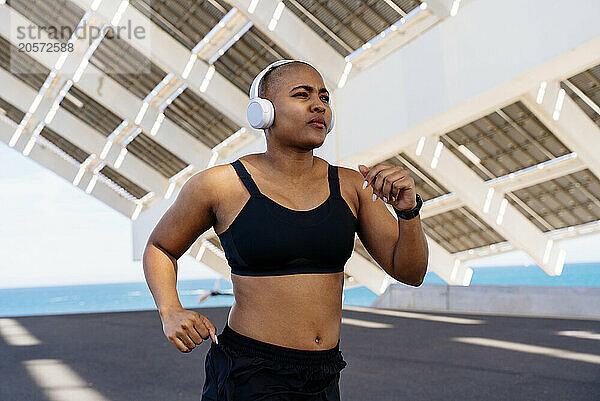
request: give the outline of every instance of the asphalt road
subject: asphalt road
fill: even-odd
[[[376,313],[344,309],[340,347],[348,366],[342,371],[340,385],[343,401],[388,400],[600,400],[600,321],[594,320],[391,311]],[[0,318],[0,401],[45,400],[51,401],[74,400],[148,401],[199,400],[204,380],[204,362],[210,339],[188,354],[180,353],[164,336],[157,311],[125,312]],[[210,318],[220,333],[226,321],[229,307],[194,309]],[[34,339],[22,345],[14,343],[28,338]]]

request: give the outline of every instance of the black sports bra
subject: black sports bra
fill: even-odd
[[[250,198],[231,224],[219,237],[232,273],[247,276],[269,276],[311,273],[325,273],[342,272],[353,251],[357,220],[345,200],[341,197],[337,166],[328,165],[329,196],[325,202],[313,209],[305,211],[297,211],[284,207],[262,194],[240,160],[230,163],[250,194]]]

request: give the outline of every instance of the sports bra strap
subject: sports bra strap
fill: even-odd
[[[328,168],[328,178],[330,193],[330,198],[341,198],[339,178],[338,175],[338,166],[334,166],[330,164]]]
[[[229,164],[233,166],[237,174],[242,181],[251,196],[258,197],[265,197],[260,191],[249,173],[239,159]],[[330,194],[330,198],[341,198],[339,178],[338,175],[338,166],[328,165],[328,178]]]
[[[239,159],[229,164],[233,166],[237,174],[252,197],[263,197],[262,193],[261,193],[253,179]]]

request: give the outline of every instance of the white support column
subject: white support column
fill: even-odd
[[[441,19],[451,17],[451,11],[455,6],[457,14],[467,5],[477,0],[426,0],[429,9],[434,13]]]
[[[252,153],[257,153],[266,151],[266,140],[264,134],[260,134],[256,140],[252,141],[241,147],[231,152],[220,152],[217,160],[214,165],[216,165],[229,163],[245,155]]]
[[[144,250],[149,237],[152,231],[160,219],[176,199],[180,188],[177,188],[168,200],[162,197],[155,202],[147,209],[142,212],[134,222],[133,220],[131,227],[132,249],[132,260],[137,261],[141,260],[143,255]]]
[[[37,145],[31,151],[28,157],[68,181],[72,183],[79,170],[79,166],[66,160],[46,147]],[[123,197],[111,188],[99,181],[94,187],[90,194],[113,209],[127,217],[131,217],[136,207],[135,203]],[[4,121],[0,119],[0,140],[8,144],[14,132],[15,127],[8,124]],[[89,174],[87,174],[78,186],[85,191],[86,180],[89,179]]]
[[[236,7],[243,13],[262,31],[294,58],[305,60],[316,66],[324,77],[326,86],[332,88],[336,87],[345,67],[345,59],[291,11],[284,8],[274,30],[269,30],[269,24],[278,5],[284,3],[277,0],[261,0],[252,15],[247,11],[252,0],[230,0],[229,3]]]
[[[548,129],[570,150],[577,153],[578,157],[593,173],[596,177],[600,178],[600,129],[564,91],[560,96],[562,100],[562,107],[557,111],[557,103],[561,89],[558,81],[551,81],[547,83],[541,105],[537,103],[537,89],[524,95],[523,102]]]
[[[463,262],[451,254],[429,237],[427,237],[429,249],[429,265],[428,270],[432,271],[450,285],[456,285],[469,286],[473,272],[469,267],[464,266]]]
[[[389,285],[393,283],[395,280],[389,276],[386,272],[377,266],[375,266],[367,259],[356,252],[355,251],[345,265],[345,272],[353,277],[362,284],[378,295],[383,294]]]
[[[187,254],[193,257],[198,261],[213,269],[228,281],[231,282],[231,270],[224,256],[223,252],[204,238],[200,238],[191,246]]]
[[[456,0],[427,0],[428,9],[429,9],[436,15],[441,19],[444,19],[450,16],[450,12],[453,4]],[[464,0],[460,2],[463,3],[466,1]]]
[[[415,153],[418,147],[416,143],[409,147],[406,153],[414,160],[429,174],[453,192],[475,213],[492,228],[509,241],[514,247],[524,250],[548,275],[556,275],[562,272],[564,257],[563,251],[554,245],[552,241],[545,238],[543,233],[513,206],[504,201],[504,193],[497,191],[490,187],[474,172],[458,159],[451,151],[444,149],[441,143],[433,138],[429,138],[424,141],[421,153]]]
[[[60,108],[52,122],[47,126],[72,143],[89,153],[98,155],[102,152],[105,142],[105,138],[92,128],[61,108]],[[169,182],[155,170],[134,156],[129,154],[124,159],[117,171],[146,189],[159,194],[165,194]],[[16,107],[24,111],[28,109],[37,95],[35,91],[6,71],[0,68],[0,80],[3,84],[3,97]],[[120,152],[116,149],[111,149],[105,160],[107,164],[114,168],[114,163]],[[23,150],[29,138],[25,131],[15,146],[19,151]],[[36,120],[30,127],[34,127],[38,124]]]
[[[357,287],[362,286],[362,284],[356,280],[355,279],[353,276],[348,276],[350,277],[345,277],[344,280],[343,289],[346,290]]]

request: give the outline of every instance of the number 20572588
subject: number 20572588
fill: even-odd
[[[18,48],[19,52],[28,52],[26,53],[35,52],[46,52],[50,53],[55,52],[66,52],[64,51],[72,52],[74,48],[73,43],[58,43],[36,42],[28,42],[26,43],[19,43]]]

